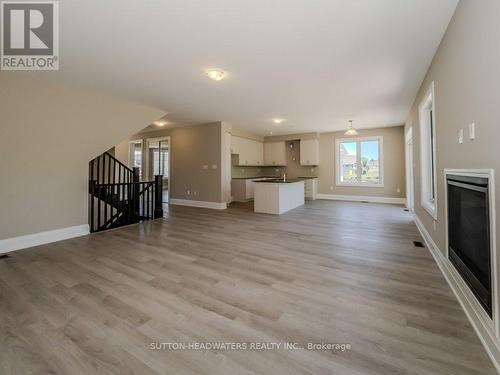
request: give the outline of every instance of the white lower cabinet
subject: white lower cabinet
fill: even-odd
[[[242,202],[246,202],[254,199],[254,192],[255,182],[253,181],[260,180],[264,180],[268,178],[261,178],[257,177],[255,178],[233,178],[231,182],[231,191],[232,201]],[[271,178],[274,179],[274,177]]]
[[[318,179],[317,178],[314,178],[310,179],[306,179],[305,182],[305,190],[304,188],[305,194],[305,198],[309,200],[316,200],[317,198],[317,192],[318,188],[317,187],[318,183]]]

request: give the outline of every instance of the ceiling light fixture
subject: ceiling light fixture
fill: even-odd
[[[206,70],[206,75],[211,79],[215,81],[220,81],[224,79],[225,77],[225,72],[219,69],[210,69]]]
[[[273,118],[272,120],[274,123],[279,125],[280,124],[284,122],[285,121],[286,121],[285,119],[281,118]]]
[[[159,127],[163,127],[163,126],[167,125],[167,122],[163,121],[155,121],[154,124]]]
[[[353,136],[358,135],[358,133],[353,127],[353,120],[349,120],[350,127],[349,128],[344,134],[345,135]]]

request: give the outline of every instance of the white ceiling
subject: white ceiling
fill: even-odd
[[[404,122],[417,91],[459,0],[165,0],[132,1],[114,0],[60,0],[60,71],[56,73],[39,73],[58,81],[126,97],[168,111],[168,118],[174,123],[190,124],[221,120],[263,135],[317,131],[332,131],[346,128],[348,119],[353,118],[355,127],[362,128],[398,125]],[[203,74],[205,68],[218,67],[228,72],[228,78],[220,82],[211,81]],[[288,121],[278,126],[269,121],[273,117],[282,117]]]

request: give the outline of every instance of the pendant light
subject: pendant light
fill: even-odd
[[[350,127],[349,128],[344,134],[345,135],[351,136],[355,136],[359,134],[358,133],[353,127],[353,120],[349,120]]]

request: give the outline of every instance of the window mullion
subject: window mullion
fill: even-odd
[[[357,167],[357,183],[360,184],[361,182],[361,177],[362,173],[361,166],[361,144],[358,140],[356,143],[356,149]]]

